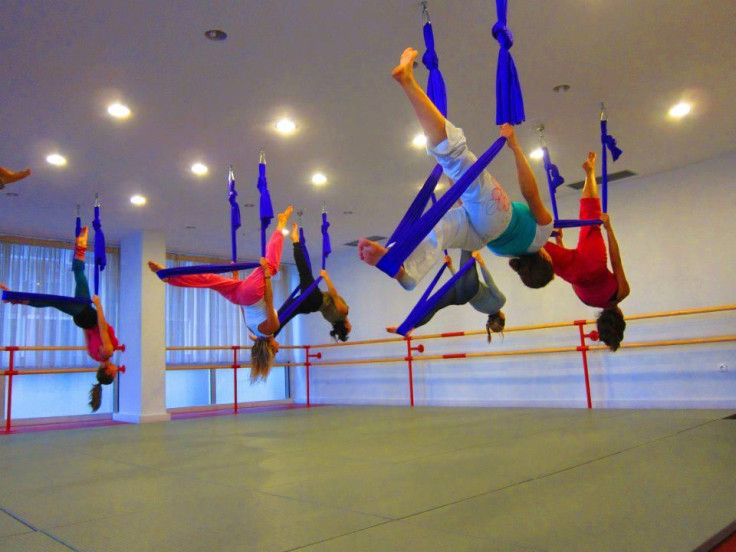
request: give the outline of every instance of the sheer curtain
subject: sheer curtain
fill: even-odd
[[[14,291],[73,296],[75,283],[71,269],[73,250],[66,248],[12,243],[0,241],[0,281]],[[56,374],[47,375],[16,377],[13,384],[14,418],[74,415],[88,413],[87,396],[90,386],[96,381],[94,374]],[[20,305],[1,304],[0,309],[0,346],[85,346],[83,332],[75,326],[70,316],[51,308],[38,309]],[[14,354],[16,369],[94,368],[95,364],[84,351],[19,351]],[[108,252],[106,269],[100,278],[100,295],[106,318],[113,326],[117,326],[119,295],[119,256],[117,252]],[[101,412],[110,412],[112,408],[112,387],[104,387]],[[88,280],[93,283],[93,265],[92,254],[88,254],[86,265]],[[0,354],[0,367],[7,370],[9,357],[6,351]]]
[[[166,286],[166,334],[167,346],[226,346],[239,345],[248,347],[252,344],[240,308],[213,291],[209,290]],[[213,402],[219,404],[233,402],[233,375],[231,370],[216,370],[213,378],[208,370],[168,371],[166,386],[166,408],[207,405]],[[248,369],[238,370],[238,402],[285,399],[288,395],[288,374],[285,368],[274,368],[266,381],[250,386]],[[167,351],[167,364],[175,365],[232,363],[233,355],[231,350],[217,351]],[[273,278],[274,303],[278,307],[290,293],[293,276],[292,267],[282,265],[281,270]],[[288,325],[279,335],[280,343],[292,343],[291,329]],[[194,262],[167,259],[167,267],[191,266]],[[239,363],[248,364],[250,357],[249,350],[239,351]],[[288,350],[277,354],[276,362],[288,362],[291,357]]]

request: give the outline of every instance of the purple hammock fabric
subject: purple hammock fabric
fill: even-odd
[[[608,181],[607,158],[607,148],[611,152],[613,163],[619,158],[622,153],[621,149],[617,147],[616,141],[607,131],[607,119],[601,119],[600,124],[601,131],[602,153],[602,211],[607,213],[607,195]]]
[[[96,205],[94,209],[94,216],[93,225],[95,238],[94,241],[94,285],[95,295],[99,295],[99,278],[100,272],[104,271],[106,267],[106,256],[105,237],[102,228],[100,216],[100,206]]]
[[[7,291],[3,291],[1,299],[4,301],[14,301],[33,300],[55,302],[59,303],[63,302],[68,303],[87,304],[91,304],[91,300],[82,298],[47,294],[41,294],[21,292]]]
[[[266,165],[264,161],[259,164],[259,176],[257,186],[260,193],[260,209],[261,231],[261,256],[265,258],[266,244],[266,231],[271,221],[274,217],[274,213],[267,182],[266,173]]]
[[[602,221],[595,219],[588,220],[572,219],[559,219],[556,198],[556,189],[564,183],[564,179],[560,174],[558,168],[551,162],[549,152],[547,146],[542,147],[545,171],[547,178],[554,215],[554,228],[569,228],[585,226],[600,225]]]
[[[417,304],[404,321],[397,329],[397,333],[404,336],[415,327],[417,323],[423,319],[427,313],[431,311],[445,294],[452,288],[456,281],[472,268],[474,269],[475,259],[471,258],[433,295],[430,295],[447,265],[445,263],[442,269],[438,273]]]
[[[290,320],[294,312],[319,284],[322,279],[321,274],[316,280],[301,293],[298,284],[284,303],[278,310],[278,316],[281,326]],[[326,262],[327,258],[331,252],[330,240],[328,231],[330,224],[327,218],[327,213],[323,211],[321,228],[322,234],[322,270],[326,269]],[[300,240],[304,247],[303,248],[307,263],[311,271],[311,263],[306,242],[304,237],[303,228],[300,228]]]
[[[235,182],[232,167],[230,167],[229,174],[229,187],[228,200],[231,206],[231,258],[232,262],[237,262],[237,231],[241,226],[241,215],[239,206],[237,202],[237,198],[238,194],[235,188]]]
[[[513,45],[513,35],[507,26],[507,0],[496,0],[497,14],[498,20],[493,27],[492,32],[493,37],[497,40],[500,46],[497,68],[496,83],[496,123],[500,125],[507,123],[517,125],[525,121],[525,114],[522,93],[517,70],[513,59],[510,53],[510,49]]]

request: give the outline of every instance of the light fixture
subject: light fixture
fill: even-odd
[[[279,120],[275,125],[277,132],[283,135],[290,135],[295,133],[296,129],[296,123],[292,120],[286,117]]]
[[[134,205],[139,206],[145,205],[147,202],[147,198],[141,195],[137,194],[135,195],[134,195],[130,198],[130,202]]]
[[[124,119],[128,118],[131,114],[131,110],[127,106],[120,103],[112,103],[107,109],[108,114],[116,118],[120,119]]]
[[[289,229],[285,228],[284,227],[281,232],[283,236],[288,236],[290,232]]]
[[[424,134],[420,133],[420,134],[415,135],[411,143],[413,147],[417,149],[421,149],[426,147],[427,141],[426,137]]]
[[[317,172],[313,174],[311,179],[312,183],[319,186],[323,185],[327,183],[327,177],[322,173]]]
[[[672,107],[669,112],[670,117],[677,118],[681,118],[689,114],[692,107],[690,103],[684,102],[680,102]]]
[[[208,167],[202,163],[200,162],[195,162],[191,167],[191,172],[198,176],[203,176],[207,174],[208,172]]]
[[[529,156],[531,159],[538,160],[543,159],[544,155],[543,151],[541,148],[537,148],[530,153]]]
[[[67,166],[67,159],[63,156],[57,153],[53,153],[46,157],[46,161],[50,164],[56,166]]]

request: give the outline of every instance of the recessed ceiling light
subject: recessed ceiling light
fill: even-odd
[[[204,34],[207,39],[213,41],[223,41],[227,39],[227,35],[224,31],[217,29],[212,29],[205,32]]]
[[[281,232],[283,236],[288,236],[290,232],[291,231],[287,228],[283,228]]]
[[[120,103],[115,103],[108,106],[107,110],[108,114],[115,118],[122,119],[128,118],[131,114],[131,110],[127,106]]]
[[[690,113],[692,107],[690,103],[684,102],[680,102],[672,107],[669,111],[669,115],[674,118],[681,118],[685,116]]]
[[[319,186],[323,185],[327,183],[327,177],[322,173],[317,172],[313,174],[311,179],[312,183]]]
[[[67,159],[63,156],[57,153],[47,155],[46,159],[48,163],[57,166],[67,166]]]
[[[295,133],[296,129],[296,125],[294,121],[288,118],[281,118],[275,125],[276,131],[283,135],[290,135]]]
[[[202,163],[200,162],[196,162],[198,163],[194,163],[191,167],[191,171],[196,175],[201,176],[208,174],[208,167]]]
[[[147,202],[147,198],[141,195],[137,194],[135,195],[134,195],[130,198],[130,202],[134,205],[139,206],[145,205]]]
[[[530,153],[529,156],[531,159],[538,160],[543,159],[544,155],[543,151],[541,148],[537,148]]]
[[[424,134],[420,133],[420,134],[415,135],[411,143],[413,147],[417,149],[421,149],[426,147],[427,141],[426,137]]]

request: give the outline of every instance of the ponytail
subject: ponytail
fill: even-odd
[[[89,394],[89,405],[93,411],[91,412],[95,412],[100,408],[101,404],[102,394],[102,385],[99,383],[95,383],[92,387]]]

